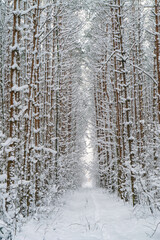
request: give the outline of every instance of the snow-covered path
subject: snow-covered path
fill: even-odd
[[[18,240],[145,240],[149,239],[160,240],[160,230],[158,227],[157,231],[151,239],[150,237],[153,232],[153,230],[158,222],[158,219],[154,219],[150,216],[146,217],[136,218],[133,213],[133,209],[128,205],[124,204],[122,201],[118,200],[113,196],[106,193],[99,189],[84,189],[67,195],[63,201],[64,205],[61,208],[59,214],[52,213],[47,219],[39,220],[33,220],[24,227],[21,233],[19,233],[15,239]]]

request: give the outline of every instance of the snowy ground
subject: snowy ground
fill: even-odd
[[[71,194],[68,194],[63,200],[64,205],[60,207],[59,211],[55,210],[46,218],[42,220],[32,220],[22,228],[22,231],[16,236],[15,240],[145,240],[149,239],[160,240],[160,225],[152,238],[150,238],[156,226],[160,219],[145,215],[137,217],[133,213],[132,207],[115,198],[115,196],[104,193],[103,190],[86,188]]]

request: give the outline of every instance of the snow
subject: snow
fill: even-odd
[[[9,146],[11,144],[12,140],[12,138],[8,138],[5,142],[6,143],[1,143],[2,146],[5,147]]]
[[[15,237],[15,240],[61,240],[121,240],[119,239],[128,240],[145,240],[149,239],[158,240],[160,239],[160,227],[157,227],[157,230],[154,235],[150,238],[159,221],[158,218],[154,217],[150,214],[143,216],[138,216],[133,213],[133,208],[129,204],[125,204],[114,195],[109,194],[100,189],[86,188],[81,189],[81,190],[65,195],[61,202],[61,206],[51,209],[49,214],[46,217],[33,219],[23,227],[21,232]]]
[[[10,67],[14,70],[17,69],[17,70],[21,70],[20,69],[17,63],[15,63]]]
[[[30,183],[30,181],[23,180],[19,180],[18,183],[18,185],[29,185]]]
[[[2,240],[13,239],[11,237],[11,233],[10,229],[8,229],[6,224],[1,220],[0,221],[0,239]]]
[[[15,157],[14,156],[10,156],[9,158],[8,156],[8,161],[14,161],[15,159]]]
[[[7,184],[5,183],[0,183],[0,190],[4,189],[5,190],[7,186]],[[1,195],[0,197],[1,199]]]
[[[27,14],[31,11],[37,8],[37,4],[33,6],[32,6],[26,10],[25,11],[21,11],[21,15],[23,15]]]
[[[12,90],[16,92],[21,91],[28,89],[28,85],[24,85],[20,87],[19,87],[16,85],[15,84],[12,88]]]
[[[5,181],[7,179],[7,175],[5,174],[1,174],[0,177],[0,182]]]

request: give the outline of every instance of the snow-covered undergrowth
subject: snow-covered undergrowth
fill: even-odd
[[[46,215],[33,219],[25,225],[19,233],[15,236],[15,240],[122,240],[145,240],[149,239],[158,240],[160,239],[160,226],[157,225],[160,220],[160,216],[154,217],[149,213],[147,214],[135,214],[131,206],[118,199],[113,195],[108,194],[100,189],[92,189],[86,188],[66,195],[62,200],[60,205],[54,208]],[[155,228],[157,232],[154,232]]]

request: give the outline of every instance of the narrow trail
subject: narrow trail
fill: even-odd
[[[123,203],[123,202],[117,199],[113,196],[103,192],[103,190],[97,189],[83,189],[70,194],[66,195],[62,202],[64,203],[60,210],[59,214],[52,213],[51,216],[48,216],[48,220],[44,219],[39,221],[32,220],[30,224],[26,225],[21,233],[16,236],[15,240],[86,240],[145,240],[149,239],[160,240],[160,231],[158,230],[155,235],[151,238],[150,237],[153,231],[150,224],[154,220],[150,216],[137,219],[134,215],[132,207]],[[157,222],[156,218],[154,224]]]

